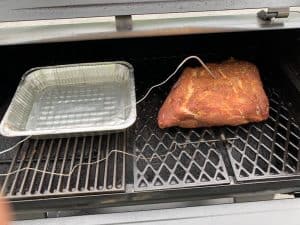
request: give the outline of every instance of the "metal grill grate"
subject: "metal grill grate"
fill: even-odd
[[[95,162],[104,158],[114,149],[125,151],[125,133],[114,134],[97,136],[43,140],[31,140],[25,143],[12,154],[13,158],[3,155],[0,162],[0,169],[3,174],[27,167],[38,169],[43,172],[38,172],[26,169],[11,175],[0,177],[2,189],[8,198],[43,197],[56,195],[61,196],[86,193],[119,192],[125,190],[125,154],[112,152],[107,159],[100,162],[88,165],[87,163]],[[45,171],[68,174],[77,163],[86,163],[75,168],[71,176],[59,176],[45,173]]]
[[[150,100],[143,103],[138,106],[140,116],[136,122],[135,137],[135,153],[137,157],[134,164],[135,174],[135,190],[139,191],[146,190],[187,187],[194,186],[212,185],[230,183],[221,154],[217,149],[216,138],[212,129],[185,129],[173,128],[166,130],[158,129],[156,117],[158,109],[162,102],[163,98],[155,93],[153,93]],[[188,142],[199,142],[197,143],[181,144]]]
[[[225,128],[225,133],[226,137],[238,137],[239,139],[234,141],[229,147],[229,155],[237,181],[247,181],[259,179],[274,178],[279,178],[283,176],[287,176],[300,175],[300,129],[292,115],[291,110],[291,106],[282,99],[282,95],[272,90],[268,90],[270,103],[270,116],[268,120],[264,122],[247,125],[246,126],[230,127]]]

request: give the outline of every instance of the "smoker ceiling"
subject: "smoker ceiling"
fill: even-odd
[[[0,21],[40,20],[41,19],[73,18],[84,17],[107,16],[146,14],[161,13],[184,12],[198,11],[221,10],[254,8],[272,7],[300,6],[300,0],[290,0],[286,1],[274,0],[194,0],[21,0],[0,0]]]

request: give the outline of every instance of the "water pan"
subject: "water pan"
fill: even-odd
[[[73,135],[121,130],[126,129],[135,122],[136,116],[136,105],[133,69],[131,65],[125,62],[107,62],[101,63],[78,64],[38,68],[31,70],[24,75],[20,83],[9,107],[1,123],[1,133],[5,136],[41,136],[71,134]]]

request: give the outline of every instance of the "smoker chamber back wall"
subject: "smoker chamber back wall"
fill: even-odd
[[[290,52],[289,46],[293,46],[297,36],[298,32],[294,30],[287,30],[283,31],[275,31],[216,34],[172,37],[110,40],[45,44],[10,46],[4,46],[0,47],[1,51],[2,86],[1,93],[1,100],[7,100],[7,93],[11,95],[13,94],[21,76],[29,69],[33,67],[75,63],[120,60],[130,61],[135,67],[136,80],[153,80],[169,74],[179,62],[182,59],[186,56],[194,54],[198,55],[206,61],[215,61],[225,59],[232,56],[237,58],[251,60],[256,62],[259,61],[265,64],[265,60],[271,63],[278,61],[281,57],[286,57],[285,53]],[[169,61],[169,66],[156,70],[152,66],[157,62],[154,60],[147,60],[152,73],[151,78],[145,76],[144,65],[139,64],[146,58],[165,58],[171,56],[174,60]]]
[[[122,60],[128,61],[134,64],[136,73],[136,78],[144,80],[153,80],[154,77],[159,78],[170,73],[182,58],[189,55],[194,54],[201,56],[204,60],[213,61],[227,58],[231,56],[258,61],[262,59],[273,58],[272,51],[278,55],[278,48],[283,47],[278,43],[286,43],[290,44],[295,37],[295,32],[283,31],[271,31],[269,32],[235,33],[225,34],[215,34],[196,36],[189,36],[135,39],[106,40],[96,41],[30,45],[10,46],[0,47],[1,51],[2,86],[1,93],[1,100],[7,100],[7,93],[12,94],[17,86],[20,78],[28,69],[39,66],[46,66],[62,64],[103,61]],[[137,64],[146,58],[156,57],[169,57],[174,58],[167,67],[156,70],[151,66],[155,65],[156,61],[147,60],[149,64],[148,68],[151,68],[151,78],[145,76],[144,65]]]

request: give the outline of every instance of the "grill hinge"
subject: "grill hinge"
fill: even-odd
[[[132,16],[130,15],[127,15],[123,16],[115,16],[116,30],[119,31],[127,31],[132,30]]]
[[[272,20],[274,18],[287,18],[289,16],[290,8],[288,7],[284,7],[280,8],[267,8],[266,10],[262,10],[257,13],[257,16],[261,19],[267,21]]]

